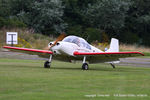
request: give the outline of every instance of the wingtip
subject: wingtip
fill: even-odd
[[[145,54],[140,52],[138,53],[141,54],[143,56],[145,56]]]
[[[11,46],[3,46],[3,48],[14,48]]]

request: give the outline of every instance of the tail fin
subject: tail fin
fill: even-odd
[[[110,48],[105,52],[119,52],[119,40],[114,38],[111,39]]]

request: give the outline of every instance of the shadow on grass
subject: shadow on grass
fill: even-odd
[[[89,70],[82,70],[82,68],[75,68],[69,67],[71,68],[65,67],[51,67],[50,69],[64,70],[68,70],[81,71],[105,71],[118,72],[118,71],[121,72],[131,72],[131,70],[128,70],[124,68],[89,68]]]
[[[120,66],[116,66],[116,68],[112,68],[111,66],[97,66],[91,67],[93,66],[89,67],[89,70],[82,70],[82,68],[80,67],[74,68],[76,67],[70,67],[60,66],[54,67],[56,66],[51,66],[51,68],[44,68],[44,67],[40,65],[41,66],[37,65],[39,66],[34,65],[30,64],[32,65],[25,65],[27,64],[21,65],[20,64],[18,65],[15,64],[14,66],[13,64],[11,65],[7,64],[9,65],[5,64],[2,64],[0,65],[6,67],[4,68],[9,67],[7,68],[12,67],[22,69],[38,69],[43,70],[41,69],[46,70],[56,70],[54,69],[60,70],[64,70],[68,71],[66,70],[70,71],[68,70],[75,71],[91,71],[89,72],[94,71],[92,72],[96,71],[103,72],[101,71],[116,72],[138,72],[147,71],[145,70],[149,71],[150,71],[150,69],[148,70],[146,68],[142,68],[136,67],[138,68],[134,67],[130,67]]]
[[[105,65],[107,66],[101,66],[91,67],[93,66],[89,67],[89,70],[82,70],[82,68],[80,67],[76,68],[70,67],[65,67],[57,66],[59,67],[52,66],[50,69],[67,70],[71,70],[78,71],[76,70],[80,71],[78,70],[85,71],[102,71],[117,72],[141,72],[145,71],[149,72],[150,70],[150,68],[137,67],[127,66],[116,66],[116,68],[112,68],[112,67],[108,65],[109,66]]]

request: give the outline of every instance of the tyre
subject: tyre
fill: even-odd
[[[87,63],[84,63],[82,66],[83,71],[84,70],[88,70],[89,68]]]
[[[48,61],[47,60],[44,64],[44,68],[50,68],[50,62]]]

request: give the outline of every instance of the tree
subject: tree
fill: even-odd
[[[27,25],[35,29],[36,31],[44,33],[54,32],[57,33],[61,33],[66,28],[67,24],[65,23],[64,22],[62,18],[63,16],[63,12],[64,6],[62,6],[62,2],[59,0],[44,0],[40,1],[35,1],[33,4],[33,6],[30,11],[24,11],[24,10],[17,14],[20,19],[24,21]]]
[[[124,0],[98,0],[97,3],[93,4],[94,5],[89,5],[89,6],[84,12],[86,18],[88,22],[88,24],[89,24],[93,27],[95,27],[105,31],[110,30],[115,30],[116,33],[120,28],[124,27],[126,14],[129,8],[130,3]]]
[[[143,44],[149,46],[150,46],[149,38],[150,36],[149,31],[150,33],[150,28],[149,30],[150,24],[150,1],[148,0],[134,0],[132,5],[131,5],[129,10],[128,13],[128,17],[126,17],[126,26],[124,30],[122,31],[125,32],[127,30],[128,31],[134,35],[136,35],[140,38],[138,42],[135,43],[139,44]]]
[[[63,2],[64,7],[65,5],[64,12],[64,17],[66,22],[70,24],[68,25],[71,25],[71,27],[74,25],[78,25],[76,24],[80,25],[83,25],[84,23],[83,24],[84,17],[82,15],[82,10],[83,10],[88,7],[89,4],[92,4],[96,1],[94,0],[62,0]]]
[[[3,17],[7,17],[5,18],[9,17],[10,13],[10,0],[0,0],[0,16]]]

